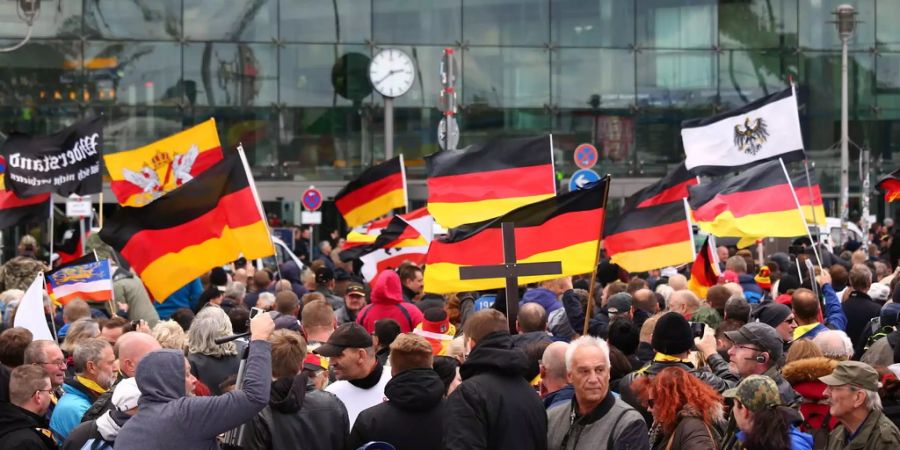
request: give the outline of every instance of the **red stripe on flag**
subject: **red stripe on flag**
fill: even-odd
[[[604,237],[604,246],[611,255],[622,252],[640,250],[689,240],[690,236],[689,231],[689,226],[687,220],[684,220],[672,223],[656,226],[650,226],[646,228],[627,231]]]
[[[336,200],[336,206],[342,215],[347,215],[347,213],[376,199],[397,189],[402,189],[403,185],[403,180],[402,173],[396,173],[366,185],[354,191],[348,193],[341,198]]]
[[[636,207],[641,208],[668,203],[675,201],[682,201],[682,199],[688,197],[688,186],[698,185],[697,178],[692,178],[679,184],[669,188],[652,197],[645,199]]]
[[[426,179],[429,191],[428,200],[433,203],[445,202],[450,203],[470,202],[494,199],[499,199],[551,194],[555,193],[555,182],[552,165],[541,165],[436,177]]]
[[[751,191],[736,192],[727,194],[717,194],[713,199],[693,211],[697,221],[712,222],[717,216],[726,211],[731,211],[735,217],[742,217],[755,214],[793,210],[797,209],[790,187],[787,183],[781,184]]]

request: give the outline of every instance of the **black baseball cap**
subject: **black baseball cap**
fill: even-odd
[[[327,283],[335,279],[335,275],[333,270],[327,267],[323,267],[316,270],[315,275],[315,282],[318,284],[322,284]]]
[[[371,336],[364,327],[357,323],[353,322],[349,322],[340,326],[334,331],[325,344],[323,344],[313,351],[316,354],[328,357],[334,357],[339,355],[347,348],[367,348],[372,347],[373,341]]]
[[[771,359],[776,361],[780,359],[783,353],[783,341],[779,336],[776,330],[771,326],[761,322],[751,322],[744,325],[738,330],[725,332],[725,335],[736,344],[748,344],[755,345],[765,352],[769,353]]]

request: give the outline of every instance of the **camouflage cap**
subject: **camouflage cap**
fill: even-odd
[[[853,385],[866,390],[877,391],[879,387],[879,377],[877,372],[869,365],[865,363],[857,361],[841,361],[834,369],[830,375],[819,377],[820,381],[829,386]]]
[[[782,403],[777,384],[774,380],[766,376],[760,375],[750,375],[744,379],[734,388],[728,389],[722,395],[727,398],[734,398],[740,401],[742,404],[753,412],[757,412],[772,407],[781,405]]]

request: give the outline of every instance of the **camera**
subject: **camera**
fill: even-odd
[[[265,312],[266,311],[262,309],[257,307],[252,307],[250,311],[250,320],[251,320],[260,314]]]
[[[693,337],[702,338],[705,332],[706,324],[701,322],[690,322],[690,325]]]

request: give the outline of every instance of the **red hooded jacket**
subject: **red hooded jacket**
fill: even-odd
[[[402,333],[412,332],[416,326],[423,321],[423,314],[414,304],[404,302],[400,280],[398,274],[392,270],[386,270],[376,276],[371,294],[371,303],[363,308],[357,316],[357,322],[365,328],[369,333],[374,333],[375,321],[387,318],[395,320],[398,324]]]

